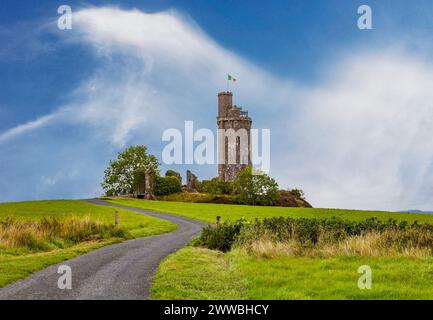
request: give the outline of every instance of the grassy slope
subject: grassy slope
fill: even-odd
[[[223,220],[228,219],[235,220],[244,217],[248,219],[260,218],[278,216],[289,216],[294,218],[298,218],[302,217],[306,218],[337,217],[354,220],[363,220],[369,217],[377,217],[382,220],[386,220],[390,218],[400,220],[433,222],[433,215],[425,214],[404,213],[394,212],[333,209],[307,208],[271,207],[220,204],[200,203],[192,203],[164,201],[153,201],[133,199],[113,199],[108,202],[116,203],[128,206],[174,214],[197,219],[212,223],[216,222],[216,216],[221,216]]]
[[[187,247],[168,257],[160,266],[152,291],[152,299],[229,299],[233,297],[241,299],[374,299],[433,299],[433,287],[431,283],[431,276],[433,272],[433,259],[391,258],[344,257],[336,258],[298,258],[287,257],[268,259],[259,259],[247,256],[238,251],[234,251],[227,254],[201,248]],[[373,271],[372,290],[360,290],[357,286],[358,277],[357,268],[362,265],[369,265]]]
[[[239,265],[248,282],[248,298],[253,299],[433,299],[433,286],[431,286],[431,277],[433,270],[432,259],[417,259],[401,257],[397,258],[384,257],[380,258],[357,257],[317,258],[285,257],[269,259],[259,259],[246,256],[234,250],[230,255],[235,264]],[[372,270],[372,290],[360,290],[357,285],[359,275],[356,270],[362,265],[369,265]]]
[[[433,259],[344,257],[327,259],[290,257],[270,259],[259,259],[246,256],[236,251],[226,254],[204,249],[188,247],[167,258],[160,267],[153,288],[152,295],[153,299],[227,299],[231,297],[250,299],[433,299],[433,288],[430,284],[433,271]],[[274,216],[308,217],[315,218],[334,216],[354,220],[360,220],[374,216],[382,220],[391,218],[399,220],[432,222],[433,216],[420,214],[372,211],[296,208],[263,207],[211,204],[116,199],[111,201],[125,205],[180,215],[213,223],[218,214],[224,219],[234,220],[243,217],[250,219]],[[373,268],[373,290],[360,290],[357,286],[358,277],[357,268],[365,264]],[[223,268],[229,264],[229,269]]]
[[[89,216],[92,220],[108,223],[114,223],[115,209],[119,211],[119,224],[129,230],[134,237],[142,237],[154,234],[162,233],[175,230],[176,225],[167,221],[135,213],[130,211],[95,205],[83,201],[73,200],[48,200],[46,201],[35,201],[11,203],[0,203],[0,220],[7,217],[13,217],[18,219],[29,220],[39,219],[45,216],[68,217],[85,217]]]
[[[233,299],[243,299],[246,295],[245,287],[227,256],[221,252],[198,248],[187,247],[167,257],[163,262],[160,267],[153,286],[151,294],[153,299],[175,299],[179,300],[186,299],[212,299],[216,300]]]
[[[83,243],[69,248],[56,250],[48,252],[35,253],[7,250],[0,248],[0,287],[29,275],[31,273],[42,269],[48,266],[85,253],[105,245],[121,241],[118,239],[109,239],[104,241]],[[74,217],[82,217],[89,216],[93,220],[108,223],[114,223],[114,208],[100,206],[80,201],[59,200],[57,201],[37,201],[13,203],[0,203],[0,220],[9,217],[26,220],[33,220],[42,218],[43,216]],[[134,237],[141,237],[173,231],[176,229],[176,225],[170,222],[124,210],[119,210],[119,224],[129,230]]]

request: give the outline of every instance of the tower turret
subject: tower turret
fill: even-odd
[[[234,180],[242,169],[251,164],[251,137],[250,133],[252,121],[247,112],[233,104],[232,100],[233,92],[220,92],[218,95],[218,115],[217,119],[218,129],[218,172],[219,178],[223,181]]]
[[[229,111],[232,107],[232,96],[233,96],[232,92],[227,92],[229,91],[225,92],[222,92],[218,93],[218,117],[226,117]]]

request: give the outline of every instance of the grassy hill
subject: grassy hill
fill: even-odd
[[[227,253],[196,247],[187,247],[166,258],[159,268],[152,291],[152,298],[157,299],[333,299],[433,299],[433,289],[431,278],[433,271],[433,258],[431,257],[339,255],[331,257],[286,256],[260,257],[253,256],[239,249],[235,249]],[[330,209],[265,207],[213,204],[114,199],[109,202],[180,215],[213,223],[217,215],[225,219],[235,220],[242,217],[249,219],[283,216],[297,218],[318,218],[335,217],[359,221],[371,217],[376,217],[381,220],[395,219],[401,221],[433,222],[433,215],[411,213]],[[357,285],[359,275],[357,271],[362,264],[370,266],[373,273],[373,286],[371,290],[360,290]]]
[[[31,273],[42,269],[48,266],[85,253],[103,246],[136,237],[141,237],[168,232],[175,230],[177,225],[167,221],[119,209],[119,227],[114,227],[115,209],[96,205],[80,201],[57,200],[59,201],[37,201],[10,203],[0,203],[0,287],[17,280],[25,277]]]
[[[187,247],[166,258],[160,266],[152,290],[152,299],[212,299],[216,300],[235,299],[261,299],[306,300],[313,299],[328,300],[357,299],[361,300],[368,299],[388,300],[397,299],[433,299],[433,288],[432,284],[433,258],[389,257],[377,257],[345,256],[328,258],[306,257],[289,257],[257,258],[236,250],[227,253],[196,247]],[[372,268],[372,290],[360,290],[357,285],[359,275],[357,269],[364,264]]]
[[[121,204],[127,206],[175,214],[212,223],[216,222],[216,216],[221,216],[221,220],[236,220],[243,217],[249,219],[285,216],[283,217],[302,218],[317,218],[336,217],[353,220],[364,220],[370,217],[376,217],[380,220],[394,219],[399,220],[426,222],[433,222],[433,215],[400,212],[370,211],[339,209],[306,208],[286,207],[270,207],[239,205],[225,204],[195,203],[191,203],[168,201],[153,201],[133,199],[118,199],[112,198],[109,202]]]
[[[152,297],[156,299],[433,299],[433,287],[430,282],[433,271],[433,257],[387,256],[335,256],[331,257],[303,256],[287,256],[257,257],[237,248],[227,253],[196,247],[187,247],[166,258],[159,268],[152,291]],[[114,208],[99,206],[80,201],[33,201],[35,202],[0,203],[0,287],[48,266],[85,253],[105,245],[131,238],[157,234],[174,230],[176,226],[170,222],[119,209],[120,226],[124,232],[119,234],[113,231]],[[111,199],[112,203],[175,214],[214,223],[217,215],[224,220],[236,220],[242,217],[250,220],[268,217],[318,218],[335,217],[359,221],[373,216],[383,220],[393,219],[406,221],[433,222],[433,215],[397,212],[277,207],[267,207],[163,201],[152,201],[129,199]],[[92,226],[94,232],[76,243],[61,237],[54,239],[34,236],[43,245],[30,247],[27,242],[21,245],[12,245],[5,235],[5,227],[12,225],[18,230],[37,229],[54,222],[66,230],[72,225],[81,226]],[[362,265],[369,265],[373,271],[373,289],[360,291],[357,286],[358,277],[357,268]]]

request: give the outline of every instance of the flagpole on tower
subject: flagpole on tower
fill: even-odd
[[[234,84],[236,82],[236,78],[232,75],[231,74],[227,74],[227,90],[229,93],[229,83],[231,80]]]
[[[229,92],[229,76],[227,73],[227,92]]]

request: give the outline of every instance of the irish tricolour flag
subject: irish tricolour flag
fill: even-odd
[[[230,81],[236,82],[237,80],[235,77],[229,74],[228,73],[228,77],[227,80]]]

